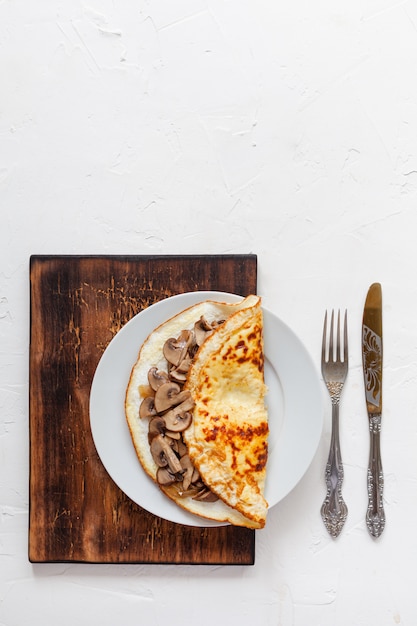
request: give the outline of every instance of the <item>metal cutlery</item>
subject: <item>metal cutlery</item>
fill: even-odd
[[[334,346],[334,310],[331,314],[329,334],[327,331],[327,310],[324,321],[321,364],[323,378],[330,395],[332,406],[332,424],[330,448],[325,473],[325,479],[327,487],[327,493],[321,508],[321,515],[324,523],[330,535],[335,538],[339,535],[344,525],[348,511],[341,492],[344,474],[340,448],[339,433],[339,408],[340,398],[348,370],[348,347],[347,324],[347,314],[345,310],[342,344],[341,337],[340,310],[337,315],[336,344]]]
[[[368,498],[368,506],[366,516],[366,521],[369,532],[374,537],[379,537],[385,528],[385,516],[383,504],[383,493],[384,481],[381,457],[380,442],[382,403],[382,372],[383,354],[382,331],[382,292],[380,283],[374,283],[369,288],[364,307],[362,330],[362,349],[365,396],[369,421],[370,437],[370,450],[367,476]]]

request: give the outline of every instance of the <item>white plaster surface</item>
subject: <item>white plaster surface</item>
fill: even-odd
[[[405,0],[292,0],[124,0],[0,0],[0,559],[0,626],[179,624],[261,626],[416,626],[415,569],[417,558],[417,277],[417,3]],[[310,469],[294,491],[271,511],[266,528],[258,533],[254,567],[110,566],[71,564],[30,565],[27,558],[28,502],[28,408],[29,254],[167,254],[182,253],[257,253],[259,266],[259,291],[266,305],[294,329],[318,365],[324,308],[349,308],[351,368],[342,399],[341,434],[345,473],[344,493],[350,513],[340,538],[330,539],[318,514],[325,490],[323,476],[330,436],[330,402],[327,406],[322,441]],[[384,300],[385,359],[382,445],[385,476],[386,529],[378,541],[371,539],[365,525],[368,436],[361,367],[360,324],[367,287],[376,280],[382,283]]]

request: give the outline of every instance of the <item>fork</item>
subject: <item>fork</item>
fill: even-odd
[[[321,515],[326,528],[331,536],[335,538],[340,534],[346,519],[348,510],[341,493],[344,474],[340,448],[339,433],[339,408],[340,398],[348,370],[347,310],[344,316],[343,343],[343,349],[341,345],[340,310],[337,316],[336,347],[334,351],[334,312],[332,309],[330,324],[329,338],[327,342],[327,310],[325,314],[322,345],[321,367],[323,378],[330,394],[332,406],[332,426],[330,448],[325,473],[325,478],[327,489],[327,493],[321,508]]]

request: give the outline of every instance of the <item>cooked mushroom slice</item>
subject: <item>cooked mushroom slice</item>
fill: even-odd
[[[164,435],[167,440],[171,448],[175,453],[177,457],[178,458],[179,458],[178,451],[178,441],[175,439],[174,439],[167,434],[167,432],[165,432]]]
[[[166,413],[164,415],[164,419],[168,430],[175,432],[182,432],[189,426],[192,420],[192,416],[190,412],[194,405],[195,404],[191,396],[190,392],[186,391],[187,397],[183,402]]]
[[[158,435],[163,434],[166,429],[166,425],[164,419],[160,416],[156,416],[150,420],[148,428],[148,440],[151,444],[152,439]]]
[[[183,442],[182,438],[180,438],[178,448],[178,452],[180,456],[181,457],[188,453],[188,449],[184,442]],[[172,432],[171,430],[170,432]]]
[[[165,436],[170,438],[171,439],[176,441],[177,443],[177,445],[175,449],[178,451],[178,443],[180,442],[181,438],[181,433],[168,430],[165,430]]]
[[[152,439],[150,447],[153,458],[156,464],[160,467],[164,467],[168,465],[171,471],[175,474],[183,474],[183,469],[178,458],[172,449],[167,439],[161,434],[160,434]]]
[[[186,381],[188,371],[190,367],[191,363],[191,359],[186,357],[181,361],[177,367],[171,369],[169,375],[171,379],[182,384]]]
[[[200,491],[199,491],[195,497],[192,499],[205,502],[214,502],[218,500],[219,499],[217,495],[212,492],[206,487],[205,487]]]
[[[215,502],[219,500],[219,497],[215,494],[209,490],[208,494],[204,497],[203,501],[206,502]]]
[[[176,369],[176,371],[183,373],[188,373],[189,369],[191,365],[191,359],[186,357],[181,361]]]
[[[179,482],[176,485],[178,495],[182,498],[192,497],[196,495],[197,491],[196,487],[195,486],[191,484],[191,486],[186,490],[182,489],[182,484],[183,483]]]
[[[211,324],[202,316],[194,325],[195,340],[198,346],[200,346],[208,335],[211,334],[213,329]]]
[[[192,477],[194,472],[194,468],[192,464],[191,460],[188,454],[185,455],[180,458],[180,464],[185,471],[183,475],[183,489],[186,490],[190,487],[192,481]]]
[[[177,479],[175,475],[170,471],[169,467],[161,467],[157,469],[156,477],[157,481],[160,485],[167,486],[171,485],[176,482]]]
[[[188,330],[183,330],[177,339],[173,338],[169,338],[165,343],[163,348],[163,352],[166,359],[170,363],[176,367],[185,358],[188,348],[191,343],[193,339],[193,333]]]
[[[176,369],[172,369],[170,372],[170,378],[174,381],[181,384],[184,384],[186,380],[187,376],[185,373],[180,372]]]
[[[198,468],[194,468],[193,474],[191,480],[192,483],[196,483],[200,478],[200,475],[198,470],[196,469]]]
[[[169,378],[167,373],[161,370],[158,370],[157,367],[152,367],[148,372],[148,381],[152,389],[155,391],[163,384],[169,382]]]
[[[160,386],[156,392],[154,400],[155,404],[155,408],[158,413],[160,413],[180,404],[187,399],[190,394],[186,391],[182,392],[180,386],[174,382],[169,382]]]
[[[143,399],[140,405],[139,412],[140,419],[141,418],[143,418],[155,416],[157,413],[155,406],[154,399],[152,396],[148,396]]]
[[[188,411],[175,411],[175,409],[168,413],[168,417],[167,424],[169,429],[174,432],[181,432],[185,430],[190,426],[192,419],[192,414]]]

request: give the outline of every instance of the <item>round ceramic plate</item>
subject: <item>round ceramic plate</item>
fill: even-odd
[[[181,294],[161,301],[144,310],[129,321],[115,336],[107,347],[97,367],[92,384],[90,398],[90,422],[95,445],[100,458],[109,474],[122,491],[141,507],[158,516],[173,522],[195,526],[219,526],[219,523],[196,516],[182,509],[166,497],[142,469],[133,446],[124,411],[125,394],[132,368],[135,363],[142,343],[157,326],[188,307],[205,300],[213,300],[221,302],[238,302],[242,296],[220,292],[201,291]],[[270,507],[274,506],[292,490],[307,470],[316,452],[322,431],[323,421],[322,390],[314,365],[303,345],[291,329],[264,307],[265,381],[268,387],[267,403],[270,429],[266,487],[265,495]]]

